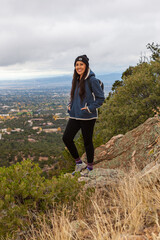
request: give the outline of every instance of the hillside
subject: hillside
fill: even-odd
[[[141,170],[148,164],[154,160],[160,158],[160,118],[154,117],[148,119],[142,124],[136,128],[130,131],[125,134],[120,134],[111,138],[107,143],[102,145],[95,149],[95,159],[94,157],[95,168],[99,168],[112,169],[118,168],[127,172],[129,171],[134,164],[137,169]],[[86,162],[86,154],[84,154],[82,158]]]
[[[87,177],[72,176],[70,173],[50,180],[46,180],[42,177],[40,168],[29,161],[25,161],[20,164],[14,165],[7,169],[0,169],[3,188],[1,186],[1,218],[2,222],[0,226],[2,236],[12,231],[12,238],[7,239],[43,240],[60,239],[67,240],[71,239],[80,240],[126,240],[159,240],[159,236],[160,207],[159,203],[160,195],[160,186],[159,182],[160,172],[160,116],[149,119],[143,124],[123,135],[113,137],[110,141],[96,149],[96,160],[94,168]],[[114,165],[114,157],[119,157],[119,168]],[[107,163],[112,161],[112,165],[109,170]],[[138,170],[139,157],[141,157],[141,163]],[[117,153],[120,146],[120,154]],[[9,219],[13,222],[9,225]]]
[[[95,187],[98,185],[99,187],[103,187],[107,184],[115,182],[124,176],[124,174],[129,174],[134,171],[143,173],[150,170],[155,166],[157,171],[160,167],[160,117],[155,117],[148,119],[142,124],[136,128],[128,132],[124,135],[120,134],[111,138],[107,143],[102,145],[95,149],[94,170],[89,174],[88,178],[84,178],[80,179],[87,182],[91,187],[91,185]],[[86,163],[86,154],[83,154],[82,159]]]

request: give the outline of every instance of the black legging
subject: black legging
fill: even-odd
[[[92,139],[94,126],[96,121],[96,119],[88,120],[83,120],[69,119],[63,136],[63,140],[66,146],[73,157],[74,159],[78,159],[79,157],[79,155],[76,147],[73,140],[77,132],[81,129],[84,142],[85,150],[86,150],[87,160],[88,163],[93,163],[94,155],[94,150],[93,143]]]

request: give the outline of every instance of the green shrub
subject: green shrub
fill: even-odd
[[[127,70],[123,75],[123,80],[120,84],[113,88],[114,92],[110,94],[101,108],[101,113],[98,121],[95,128],[95,137],[103,137],[103,143],[105,143],[112,137],[119,134],[124,134],[129,131],[135,128],[144,122],[150,117],[153,117],[154,115],[153,109],[157,110],[160,105],[160,62],[151,62],[149,63],[142,63],[138,65]]]
[[[64,176],[62,175],[58,178],[53,177],[51,180],[45,178],[41,176],[42,171],[38,165],[34,163],[29,160],[25,160],[24,162],[18,163],[7,168],[5,167],[0,168],[0,237],[9,236],[16,232],[16,231],[21,230],[27,225],[28,215],[28,211],[35,211],[39,213],[43,213],[53,206],[57,206],[62,207],[63,204],[67,204],[71,206],[76,201],[78,194],[82,188],[83,184],[78,182],[76,178],[72,178],[69,176]]]

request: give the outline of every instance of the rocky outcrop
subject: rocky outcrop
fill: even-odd
[[[79,181],[83,181],[86,182],[86,187],[96,187],[101,188],[105,187],[109,185],[114,185],[118,183],[124,176],[124,172],[120,170],[116,169],[109,169],[97,168],[90,172],[89,173],[87,177],[81,177],[80,176]]]
[[[150,118],[142,124],[136,128],[128,132],[124,135],[120,134],[111,138],[107,143],[95,149],[95,157],[94,161],[95,165],[94,168],[115,169],[120,169],[125,171],[129,171],[134,166],[140,170],[141,170],[148,164],[154,161],[158,161],[160,158],[160,120],[157,116],[153,118]],[[81,156],[83,161],[86,161],[86,155]]]
[[[91,187],[97,188],[101,188],[109,186],[113,186],[111,187],[118,185],[120,181],[125,179],[128,175],[123,171],[119,169],[109,169],[97,168],[90,172],[89,172],[88,176],[84,177],[80,177],[78,178],[79,182],[83,181],[86,183],[85,186],[86,188]],[[146,166],[142,171],[138,171],[130,172],[130,176],[133,178],[137,179],[140,183],[146,186],[147,184],[147,186],[155,184],[158,182],[159,182],[160,176],[160,160],[156,161],[154,161],[147,165]]]
[[[146,186],[153,185],[157,185],[155,184],[159,183],[160,175],[160,159],[156,160],[158,161],[154,161],[149,164],[141,171],[135,176],[141,183],[144,183],[142,184]]]
[[[124,178],[128,172],[141,182],[145,184],[153,184],[157,182],[160,177],[160,119],[156,117],[154,118],[149,118],[147,121],[131,131],[130,131],[124,135],[121,134],[113,137],[105,144],[95,149],[94,170],[89,173],[87,177],[80,177],[78,181],[86,181],[86,187],[106,187],[110,185],[114,185],[118,184],[120,180]],[[81,156],[83,161],[86,161],[86,155]]]
[[[155,197],[151,198],[151,206],[147,205],[146,215],[144,217],[144,223],[137,233],[133,234],[123,232],[114,239],[140,240],[151,239],[155,236],[154,239],[158,239],[159,230],[152,219],[154,218],[158,220],[160,215],[158,207],[153,210],[152,205],[152,200],[155,205],[155,198],[159,199],[159,190],[160,168],[160,119],[155,117],[149,119],[144,123],[124,135],[118,135],[113,137],[105,144],[95,149],[95,163],[93,171],[89,172],[88,176],[78,178],[79,181],[85,181],[84,188],[98,188],[98,193],[100,192],[105,194],[111,192],[115,189],[118,189],[117,194],[119,197],[119,190],[125,190],[125,186],[129,183],[129,188],[133,185],[129,191],[131,198],[135,188],[139,191],[147,190],[148,195],[152,194],[156,191]],[[75,231],[79,231],[80,227],[82,227],[84,223],[74,222],[74,226]],[[140,195],[144,201],[148,204],[149,198],[144,199],[140,193]],[[139,201],[137,197],[137,204],[133,211],[139,206]],[[82,160],[86,160],[86,157],[84,153]],[[143,194],[147,196],[146,192]],[[152,216],[152,210],[154,215]],[[130,214],[128,218],[129,220]]]

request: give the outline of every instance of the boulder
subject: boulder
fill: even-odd
[[[141,171],[136,175],[137,179],[146,186],[152,185],[154,184],[155,186],[158,182],[159,184],[160,174],[160,163],[155,161],[154,161],[149,164]]]
[[[77,180],[81,181],[85,181],[86,183],[86,187],[97,187],[101,188],[105,187],[109,185],[117,184],[121,178],[122,179],[124,176],[124,172],[120,170],[116,169],[109,169],[97,168],[88,173],[90,174],[86,177],[81,177]]]
[[[95,149],[94,168],[115,169],[121,169],[127,172],[134,166],[140,170],[142,170],[145,166],[153,161],[159,161],[160,157],[160,120],[157,116],[149,119],[142,124],[136,128],[128,132],[124,135],[120,134],[111,138],[107,143]],[[86,162],[86,154],[82,155],[82,160]]]

